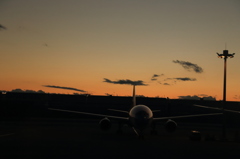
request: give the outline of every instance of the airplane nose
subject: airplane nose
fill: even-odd
[[[149,124],[150,120],[148,117],[149,116],[138,115],[140,116],[136,116],[134,120],[134,127],[140,130],[142,130],[146,128]]]
[[[141,111],[136,114],[136,118],[140,120],[147,119],[149,118],[149,116],[145,111]]]

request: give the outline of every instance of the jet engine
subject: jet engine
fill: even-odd
[[[110,129],[111,127],[111,121],[107,118],[103,118],[102,121],[101,119],[99,123],[100,129],[105,131]]]
[[[167,132],[174,132],[176,130],[177,124],[176,122],[170,119],[164,124],[164,125]]]

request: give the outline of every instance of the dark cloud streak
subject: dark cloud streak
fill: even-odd
[[[56,86],[52,85],[42,85],[45,87],[54,88],[63,89],[77,91],[82,92],[86,92],[86,91],[75,88],[69,87]]]
[[[203,69],[199,66],[196,64],[194,64],[190,62],[185,61],[173,60],[173,63],[178,63],[179,64],[185,69],[189,71],[193,71],[192,70],[197,73],[202,73],[203,71]]]
[[[168,85],[168,86],[176,84],[178,81],[196,81],[197,79],[196,78],[182,77],[178,77],[174,78],[166,78],[162,81],[158,81],[159,84],[164,85]]]
[[[158,81],[159,84],[164,85],[168,85],[168,86],[172,84],[169,83],[165,83],[167,82],[161,83],[163,82]]]
[[[103,82],[115,84],[120,84],[135,85],[141,85],[145,86],[148,84],[146,84],[141,80],[133,81],[128,79],[124,80],[123,79],[121,80],[113,81],[106,78],[105,77]]]
[[[198,79],[194,78],[185,77],[183,78],[180,77],[176,78],[167,78],[164,80],[171,80],[184,81],[195,81]]]
[[[151,79],[151,81],[156,81],[158,77],[165,75],[163,74],[159,74],[161,75],[155,74],[154,74]]]
[[[2,29],[6,30],[8,29],[4,26],[0,24],[0,31]]]

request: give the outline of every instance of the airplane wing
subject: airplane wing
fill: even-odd
[[[222,108],[216,108],[205,106],[199,105],[195,105],[193,106],[204,108],[211,109],[218,110],[222,111]],[[236,113],[240,113],[240,111],[236,111],[232,110],[224,109],[224,111],[229,112]]]
[[[200,114],[190,115],[176,116],[162,117],[157,118],[153,118],[153,121],[161,120],[168,119],[174,119],[183,118],[194,117],[207,116],[218,115],[222,115],[222,113],[212,113],[210,114]]]
[[[73,113],[77,114],[81,114],[93,116],[102,117],[106,117],[110,119],[127,120],[128,120],[128,117],[123,117],[113,116],[101,114],[90,113],[86,112],[82,112],[69,110],[65,110],[52,108],[48,108],[48,110],[58,111],[65,112]]]
[[[193,106],[204,108],[216,110],[223,110],[221,108],[217,108],[205,106],[199,105],[194,104]]]
[[[130,112],[127,111],[114,109],[109,109],[107,110],[119,112],[126,113],[128,114]]]

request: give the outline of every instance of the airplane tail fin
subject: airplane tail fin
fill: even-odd
[[[136,106],[136,98],[135,89],[135,85],[133,85],[133,102],[132,100],[133,104],[132,102],[132,107]]]

